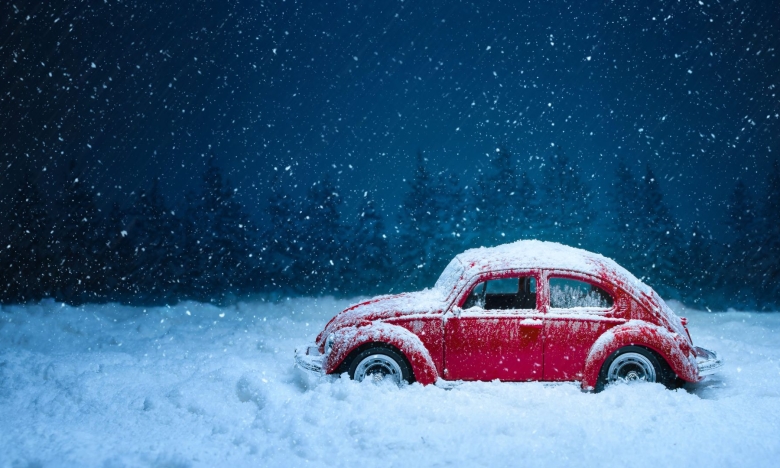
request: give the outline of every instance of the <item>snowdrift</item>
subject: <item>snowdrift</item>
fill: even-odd
[[[668,391],[658,384],[616,385],[599,394],[582,393],[576,384],[511,383],[464,383],[449,390],[413,385],[400,389],[334,377],[311,382],[291,365],[294,346],[311,341],[328,320],[351,302],[328,299],[291,299],[278,303],[248,303],[226,308],[188,302],[174,307],[138,308],[113,305],[70,307],[50,301],[31,306],[0,308],[0,466],[294,466],[332,464],[347,466],[525,466],[572,465],[642,466],[723,465],[774,466],[780,455],[780,314],[733,312],[708,313],[672,307],[689,319],[689,329],[696,343],[720,351],[727,362],[721,373],[679,391]]]

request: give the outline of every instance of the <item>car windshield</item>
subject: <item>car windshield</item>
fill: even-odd
[[[433,288],[441,292],[444,298],[448,297],[449,295],[456,286],[458,282],[463,276],[465,270],[461,262],[455,257],[444,270],[435,284]]]

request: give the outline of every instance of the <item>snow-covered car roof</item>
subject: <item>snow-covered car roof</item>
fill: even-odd
[[[652,296],[652,289],[643,283],[632,274],[612,260],[599,254],[553,242],[533,240],[521,240],[511,243],[487,248],[483,247],[468,250],[458,255],[445,270],[440,279],[441,284],[437,283],[437,287],[443,286],[447,289],[460,281],[467,280],[482,271],[494,271],[518,269],[547,269],[575,271],[598,277],[617,284],[625,289],[630,294],[638,296],[642,293]]]

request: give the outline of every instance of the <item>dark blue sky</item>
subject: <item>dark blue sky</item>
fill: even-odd
[[[773,1],[522,2],[306,1],[82,1],[39,2],[14,0],[0,4],[0,156],[4,190],[10,187],[21,158],[38,170],[45,185],[57,179],[73,157],[107,202],[148,186],[157,175],[174,200],[198,182],[210,147],[249,208],[262,215],[270,171],[290,165],[302,188],[328,171],[337,171],[344,196],[376,189],[390,214],[404,192],[416,150],[423,150],[435,168],[455,170],[466,184],[500,143],[511,149],[522,167],[534,174],[557,144],[577,160],[598,194],[609,189],[618,157],[625,158],[637,171],[649,162],[663,182],[668,202],[685,221],[704,219],[717,231],[726,198],[738,177],[758,186],[780,150],[780,58],[780,3]]]

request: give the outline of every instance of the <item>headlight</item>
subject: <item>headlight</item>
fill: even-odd
[[[330,333],[326,339],[325,344],[325,353],[329,353],[333,347],[334,343],[335,337],[334,333]]]

